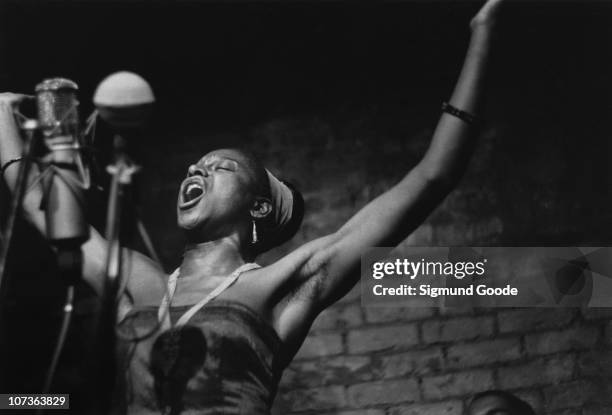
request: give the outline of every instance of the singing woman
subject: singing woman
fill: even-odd
[[[207,154],[190,166],[179,192],[176,212],[178,224],[187,233],[188,241],[180,267],[168,277],[154,261],[136,252],[131,253],[126,295],[121,304],[118,325],[138,333],[158,324],[157,334],[135,344],[126,363],[124,394],[127,412],[131,414],[269,414],[282,372],[300,347],[317,315],[347,293],[359,280],[360,256],[368,247],[396,245],[416,229],[460,179],[475,145],[485,77],[497,16],[502,0],[489,0],[471,21],[471,40],[460,76],[448,103],[443,104],[441,116],[426,155],[398,183],[370,202],[334,233],[312,240],[270,265],[262,267],[253,262],[259,254],[290,239],[299,228],[303,214],[303,200],[296,190],[274,177],[249,153],[235,149],[221,149]],[[21,143],[11,107],[23,96],[6,92],[0,98],[0,161],[4,164],[21,155]],[[106,243],[93,227],[89,241],[84,244],[84,278],[97,291],[102,291]],[[25,217],[41,231],[45,229],[44,216],[40,209],[41,191],[34,189],[27,195],[24,205]],[[10,189],[15,187],[17,162],[6,168],[5,179]]]

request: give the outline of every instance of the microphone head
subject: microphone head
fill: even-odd
[[[94,94],[93,101],[102,119],[115,128],[132,128],[141,126],[147,119],[150,115],[155,98],[152,90],[148,82],[138,75],[134,73],[125,71],[121,71],[107,76],[98,86]]]
[[[77,84],[69,79],[61,78],[50,78],[44,80],[35,87],[38,117],[38,122],[46,137],[75,134],[78,130],[79,119],[78,116],[78,102],[76,95],[78,88]]]

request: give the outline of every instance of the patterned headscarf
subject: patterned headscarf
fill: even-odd
[[[272,203],[273,207],[274,222],[278,228],[281,228],[289,222],[292,216],[293,210],[293,194],[288,186],[274,176],[271,172],[266,169],[270,185]]]

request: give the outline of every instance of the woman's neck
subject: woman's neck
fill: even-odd
[[[186,247],[180,269],[180,277],[218,275],[229,275],[237,268],[245,263],[245,256],[241,253],[239,244],[230,238],[223,238],[223,239],[196,244],[191,244]]]

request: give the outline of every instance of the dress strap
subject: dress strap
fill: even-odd
[[[180,266],[169,277],[167,283],[167,288],[166,293],[163,298],[160,304],[158,311],[158,319],[161,323],[162,329],[169,329],[171,326],[171,322],[169,313],[170,303],[176,289],[177,279],[180,272]]]
[[[245,263],[234,271],[230,276],[200,301],[183,314],[177,322],[175,326],[180,326],[185,324],[205,305],[219,295],[234,283],[242,273],[261,267],[255,263]],[[171,326],[169,311],[170,304],[174,295],[179,274],[179,268],[169,277],[168,284],[168,293],[163,299],[158,312],[158,317],[162,324],[162,329],[169,329]]]

